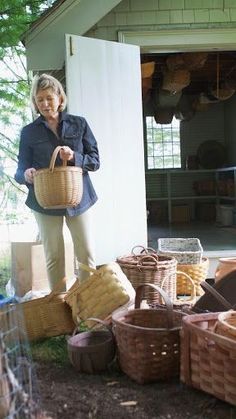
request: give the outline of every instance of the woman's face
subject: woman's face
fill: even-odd
[[[52,88],[47,88],[49,89],[39,89],[36,95],[35,100],[36,104],[41,115],[43,115],[46,119],[57,118],[59,112],[59,108],[62,102],[61,98],[58,94],[54,92]]]

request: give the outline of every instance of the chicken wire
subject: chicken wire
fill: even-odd
[[[0,307],[0,419],[35,419],[39,417],[39,404],[36,377],[30,353],[29,343],[27,337],[24,326],[23,315],[20,304],[9,304],[3,300]]]

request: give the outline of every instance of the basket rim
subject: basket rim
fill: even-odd
[[[218,316],[218,321],[228,328],[228,329],[236,331],[236,326],[231,325],[227,320],[232,317],[234,317],[236,321],[236,310],[232,311],[231,310],[226,312],[221,312]]]
[[[101,331],[90,331],[79,333],[75,335],[68,338],[67,343],[69,347],[76,349],[85,350],[85,352],[88,348],[92,349],[94,347],[98,348],[103,346],[105,344],[110,343],[114,344],[114,340],[111,334],[108,330],[103,330]],[[103,337],[103,341],[95,344],[83,346],[77,345],[75,343],[76,339],[76,337],[79,341],[81,337],[81,341],[82,340],[87,337],[94,337],[99,335],[102,339]]]
[[[193,269],[195,268],[193,267],[200,266],[201,266],[205,264],[209,263],[209,258],[204,256],[204,258],[203,256],[201,262],[194,264],[183,264],[179,263],[177,264],[181,267],[189,267]]]
[[[38,175],[51,173],[58,172],[71,171],[78,172],[82,173],[83,171],[81,167],[75,166],[56,166],[53,170],[53,171],[48,168],[37,169],[35,173],[34,172],[34,176],[38,176]]]
[[[198,253],[196,254],[201,253],[203,252],[203,248],[199,239],[197,238],[160,238],[156,241],[158,241],[158,251],[161,252],[174,253],[183,253],[185,254]],[[178,245],[178,242],[185,242],[186,245],[186,243],[195,242],[198,248],[194,250],[184,250],[178,249],[172,250],[167,248],[163,248],[163,246],[165,243],[166,242],[172,242],[170,241],[176,242]]]
[[[212,340],[218,344],[222,344],[229,349],[233,349],[235,352],[236,348],[236,341],[225,336],[217,334],[217,333],[201,327],[199,327],[198,323],[201,323],[208,320],[213,320],[217,321],[219,314],[223,313],[221,312],[213,312],[215,313],[191,314],[183,317],[183,328],[193,332],[196,334],[203,335],[201,336],[207,337]]]
[[[147,333],[155,331],[164,332],[168,331],[168,332],[181,330],[182,326],[182,325],[170,328],[162,328],[146,327],[134,325],[130,324],[121,320],[125,317],[125,314],[138,312],[142,311],[143,312],[150,312],[153,314],[156,312],[167,312],[167,310],[163,308],[157,309],[139,309],[127,310],[117,311],[119,312],[113,314],[112,317],[112,321],[116,324],[123,327],[123,328],[136,330],[138,331],[142,331],[142,333]],[[182,319],[183,315],[184,314],[179,311],[175,310],[171,311],[176,314]]]

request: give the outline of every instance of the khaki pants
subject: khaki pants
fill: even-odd
[[[75,255],[79,262],[83,263],[95,269],[95,263],[91,244],[92,240],[89,216],[89,211],[87,211],[81,215],[72,217],[66,216],[62,216],[48,215],[33,211],[39,230],[41,240],[44,247],[48,277],[51,290],[53,290],[56,284],[65,277],[65,256],[63,230],[64,219],[70,231],[73,243]],[[89,274],[81,269],[79,276],[80,280],[85,280]],[[65,289],[64,285],[60,289],[60,291],[66,290]]]

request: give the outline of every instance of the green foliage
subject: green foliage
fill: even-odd
[[[19,193],[25,192],[23,188],[16,184],[13,178],[14,170],[16,166],[18,150],[20,130],[27,123],[31,121],[32,117],[29,105],[29,77],[26,70],[25,53],[25,48],[21,41],[22,35],[37,18],[49,7],[49,3],[54,3],[46,0],[1,0],[0,5],[0,97],[0,204],[0,211],[8,209],[8,201],[12,201],[12,208],[13,210]]]
[[[65,336],[59,336],[57,337],[50,338],[35,342],[31,342],[31,351],[34,362],[35,361],[47,363],[55,363],[61,365],[68,365],[69,361],[67,349],[67,340]]]
[[[48,2],[45,0],[1,0],[0,9],[0,28],[1,38],[0,45],[1,49],[8,47],[16,46],[19,44],[20,36],[27,30],[29,26],[48,6]],[[0,53],[5,53],[2,49]]]

